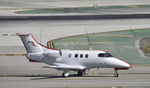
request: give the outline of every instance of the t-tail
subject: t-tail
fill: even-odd
[[[37,42],[31,33],[27,34],[24,34],[16,33],[16,35],[20,36],[21,39],[28,53],[26,55],[29,60],[29,61],[34,62],[39,62],[43,61],[44,56],[46,56],[50,58],[54,58],[59,56],[57,55],[61,56],[59,54],[59,49],[51,49]]]
[[[45,47],[42,47],[44,46],[40,44],[36,41],[31,33],[27,34],[25,34],[15,33],[19,36],[20,36],[21,39],[25,47],[27,52],[30,53],[38,53],[43,52],[43,51]]]

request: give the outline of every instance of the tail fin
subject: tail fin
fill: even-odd
[[[43,51],[45,47],[42,47],[44,46],[40,44],[36,41],[31,33],[27,34],[25,34],[15,33],[19,36],[20,36],[21,39],[28,53],[34,53],[43,52]]]

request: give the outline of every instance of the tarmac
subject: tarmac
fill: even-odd
[[[45,64],[39,63],[31,63],[24,57],[26,56],[0,56],[0,63],[1,61],[0,68],[0,87],[5,88],[17,88],[21,87],[26,88],[75,88],[95,87],[110,88],[114,87],[117,88],[123,87],[121,88],[136,88],[134,87],[139,86],[147,88],[150,84],[150,79],[149,81],[150,73],[150,66],[145,66],[141,65],[137,66],[133,66],[132,69],[123,71],[119,71],[120,75],[121,76],[117,78],[113,77],[113,69],[99,69],[101,70],[94,69],[86,72],[88,73],[83,77],[76,77],[74,72],[71,72],[71,77],[67,78],[62,78],[61,75],[62,72],[57,71],[53,69],[47,69],[41,68],[46,65]],[[25,54],[26,52],[19,37],[15,36],[5,36],[5,34],[13,34],[17,32],[22,33],[26,33],[31,32],[39,42],[45,45],[50,40],[63,37],[69,36],[89,33],[104,32],[122,30],[128,29],[149,28],[150,19],[116,19],[114,20],[80,20],[74,20],[68,21],[64,20],[58,21],[55,20],[51,21],[52,20],[42,21],[1,21],[0,24],[0,29],[6,29],[4,30],[0,30],[1,34],[0,41],[2,42],[0,43],[1,51],[0,49],[1,54]]]
[[[119,71],[119,77],[113,77],[113,74],[114,70],[109,68],[92,69],[86,72],[86,73],[87,74],[82,77],[78,77],[75,72],[70,72],[70,76],[67,78],[60,77],[62,72],[53,69],[43,68],[41,67],[45,66],[45,64],[39,63],[31,63],[24,57],[26,56],[1,56],[0,62],[4,62],[0,64],[0,87],[3,88],[21,88],[19,87],[26,88],[86,88],[84,87],[89,88],[93,87],[96,88],[120,88],[137,88],[137,86],[139,86],[143,88],[148,88],[149,85],[150,87],[150,70],[150,66],[146,66],[134,65],[133,66],[130,70],[127,70]]]
[[[113,77],[108,74],[109,75],[105,76],[107,75],[103,76],[96,75],[92,76],[88,75],[81,77],[71,76],[73,77],[64,78],[57,76],[41,76],[29,77],[27,76],[23,77],[0,77],[0,87],[3,88],[37,88],[92,88],[90,87],[95,88],[149,88],[150,84],[150,74],[121,74],[121,77],[117,78]]]
[[[22,33],[33,33],[34,37],[41,43],[45,45],[51,40],[68,36],[83,34],[92,33],[103,32],[123,30],[127,30],[143,28],[150,28],[150,18],[145,18],[135,19],[131,18],[129,19],[97,19],[79,20],[81,19],[75,20],[0,20],[0,78],[0,88],[92,88],[90,87],[100,88],[149,88],[150,84],[150,66],[140,65],[135,65],[129,70],[119,71],[120,77],[117,78],[113,77],[114,69],[92,69],[86,73],[86,75],[82,77],[77,77],[75,72],[71,72],[70,77],[66,78],[61,77],[61,72],[53,69],[41,68],[46,65],[42,63],[30,63],[24,55],[26,52],[21,41],[19,37],[13,36],[6,36],[7,34]],[[82,7],[93,6],[95,3],[99,6],[105,6],[126,5],[150,5],[150,0],[116,0],[116,2],[113,0],[93,0],[95,1],[88,0],[84,1],[78,0],[77,1],[71,0],[32,0],[12,0],[14,1],[8,0],[0,0],[0,16],[11,16],[36,16],[36,14],[17,14],[13,12],[17,11],[28,10],[38,8],[57,8],[64,7],[62,8],[75,7]],[[52,14],[38,14],[38,16],[49,16]],[[16,56],[12,56],[12,54],[16,54]],[[58,15],[57,13],[52,15]]]
[[[149,8],[139,8],[135,6],[137,5],[150,5],[150,0],[119,0],[115,0],[115,2],[112,0],[93,0],[95,1],[88,0],[82,1],[84,0],[79,0],[75,1],[71,0],[56,0],[58,1],[52,0],[44,0],[40,1],[34,0],[30,1],[26,0],[12,0],[14,1],[8,0],[0,0],[0,16],[53,16],[72,15],[91,15],[95,14],[99,15],[114,14],[142,14],[146,13],[149,14]],[[64,13],[64,12],[63,9],[62,10],[63,12],[59,13],[49,13],[37,14],[39,13],[31,14],[19,14],[16,12],[21,11],[43,9],[52,9],[70,8],[70,9],[74,8],[87,7],[93,7],[97,6],[101,7],[106,6],[120,6],[123,5],[121,6],[132,7],[129,9],[111,9],[103,10],[103,9],[99,11],[95,10],[97,11],[89,12],[89,11],[81,13],[79,11],[78,13],[74,12],[68,13]]]

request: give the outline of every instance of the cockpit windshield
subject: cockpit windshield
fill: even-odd
[[[105,53],[105,57],[113,57],[111,54],[107,53]]]
[[[98,57],[113,57],[111,54],[107,53],[100,53],[99,52]]]

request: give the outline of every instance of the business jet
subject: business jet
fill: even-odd
[[[63,71],[62,76],[64,77],[68,77],[70,71],[76,71],[78,76],[81,76],[85,74],[86,70],[88,70],[94,68],[114,68],[114,77],[118,77],[119,75],[117,71],[120,70],[126,70],[132,67],[132,65],[125,61],[118,59],[114,57],[110,54],[104,51],[98,50],[68,50],[52,49],[45,46],[37,42],[31,33],[26,34],[16,33],[17,36],[21,36],[20,37],[25,47],[27,52],[26,56],[29,60],[31,62],[40,62],[48,64],[49,65],[44,67],[47,68],[53,68],[58,70]]]

